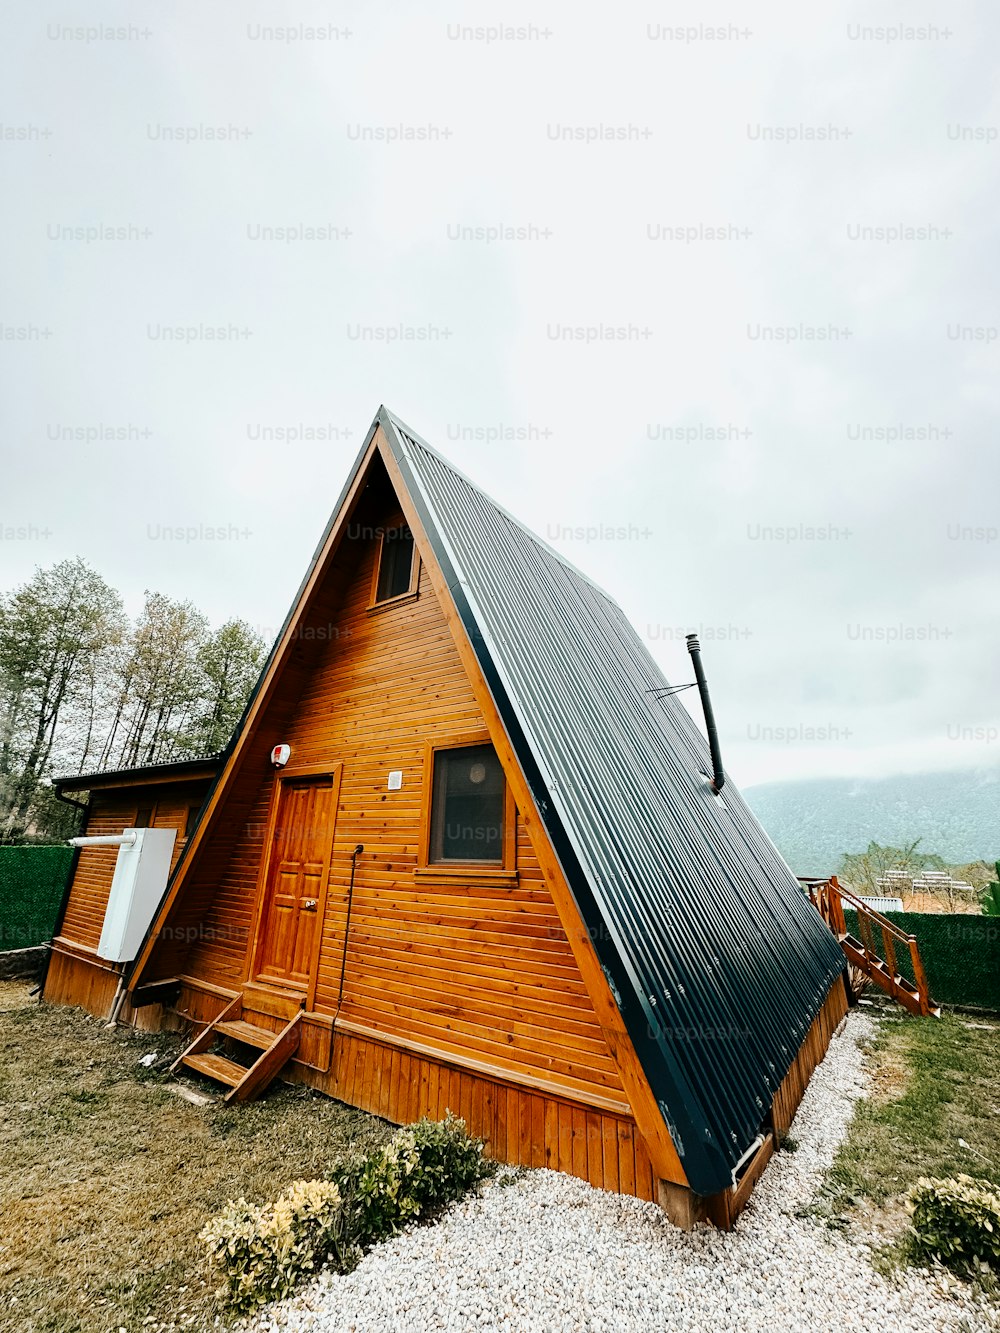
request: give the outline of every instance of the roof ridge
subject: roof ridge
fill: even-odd
[[[479,486],[439,450],[428,442],[383,404],[379,410],[378,419],[388,422],[396,432],[426,451],[488,503],[509,522],[523,533],[536,545],[616,607],[621,606],[615,598],[563,554],[525,524]],[[405,450],[405,443],[400,439],[400,446]]]

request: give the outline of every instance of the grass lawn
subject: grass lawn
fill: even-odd
[[[830,1170],[819,1208],[835,1224],[847,1224],[854,1215],[890,1238],[902,1239],[909,1221],[902,1200],[920,1176],[952,1176],[962,1173],[1000,1183],[1000,1021],[949,1012],[939,1019],[910,1017],[894,1006],[877,1004],[867,1011],[882,1017],[878,1035],[867,1054],[873,1085],[871,1098],[859,1102],[850,1130]]]
[[[18,983],[0,983],[0,1329],[5,1333],[148,1333],[168,1329],[208,1329],[216,1326],[215,1278],[206,1271],[197,1235],[205,1221],[230,1198],[269,1199],[296,1178],[319,1176],[350,1149],[367,1150],[392,1133],[386,1123],[305,1089],[277,1084],[262,1100],[236,1108],[191,1105],[170,1091],[166,1066],[179,1047],[179,1038],[120,1029],[111,1032],[81,1011],[37,1005]],[[153,1051],[158,1057],[154,1067],[146,1070],[138,1060]]]

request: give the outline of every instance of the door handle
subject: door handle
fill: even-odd
[[[301,903],[301,910],[305,911],[314,912],[317,910],[318,900],[314,899],[304,899]]]

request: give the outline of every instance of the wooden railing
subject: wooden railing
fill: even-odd
[[[800,878],[812,902],[837,938],[850,964],[911,1012],[923,1016],[940,1016],[940,1008],[932,1003],[916,936],[907,934],[851,891],[841,887],[835,875],[825,879]],[[849,932],[845,915],[845,906],[856,914],[858,938]],[[899,970],[897,951],[908,958],[912,981]]]

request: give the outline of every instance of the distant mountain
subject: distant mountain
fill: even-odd
[[[919,851],[939,854],[948,864],[960,864],[982,858],[990,862],[1000,857],[1000,768],[933,773],[921,773],[877,779],[816,779],[762,784],[743,791],[745,799],[795,873],[802,875],[833,873],[845,851],[862,851],[871,840],[894,847],[921,838]]]

